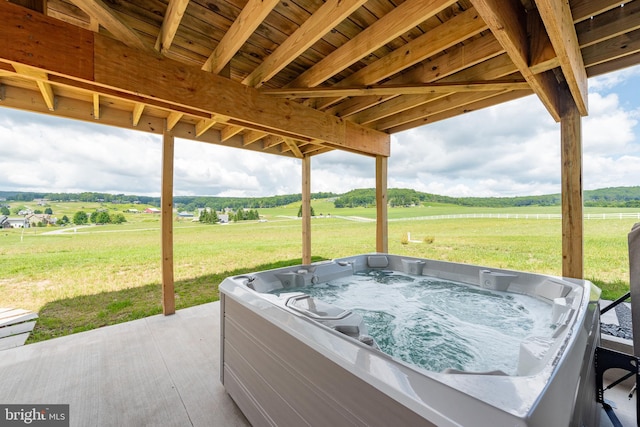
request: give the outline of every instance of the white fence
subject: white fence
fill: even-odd
[[[514,219],[532,219],[549,220],[553,219],[558,220],[562,219],[562,214],[458,214],[456,215],[447,215],[427,216],[407,218],[400,218],[388,219],[389,222],[401,221],[424,220],[460,219],[487,218]],[[583,214],[584,220],[607,219],[640,219],[640,212],[636,213],[613,213],[591,214]]]

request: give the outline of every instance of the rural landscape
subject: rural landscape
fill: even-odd
[[[73,194],[43,194],[0,191],[0,217],[15,217],[19,210],[49,212],[57,223],[26,228],[2,228],[0,238],[0,306],[28,309],[38,312],[39,320],[28,342],[39,341],[160,313],[161,275],[159,198],[91,193]],[[401,189],[389,189],[389,253],[556,275],[561,275],[561,224],[559,195],[506,198],[451,198]],[[300,263],[301,247],[300,194],[252,199],[204,197],[174,197],[174,270],[176,285],[176,304],[178,309],[217,300],[217,286],[227,276]],[[601,287],[604,299],[616,299],[629,289],[627,234],[640,219],[640,186],[585,191],[584,228],[585,277]],[[315,261],[375,251],[375,192],[369,188],[342,194],[320,193],[312,195],[312,254]],[[201,212],[215,212],[218,220],[226,215],[228,222],[199,221]],[[78,225],[73,221],[79,211],[86,214],[86,221]],[[250,218],[241,212],[254,212]]]

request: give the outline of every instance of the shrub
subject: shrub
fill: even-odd
[[[435,239],[433,236],[425,236],[423,240],[424,243],[429,244],[433,243]]]
[[[400,241],[401,244],[406,245],[409,243],[409,235],[406,233],[404,233],[401,238]]]

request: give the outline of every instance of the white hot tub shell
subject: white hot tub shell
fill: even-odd
[[[594,352],[600,337],[598,301],[600,292],[591,282],[522,272],[386,254],[365,254],[326,262],[276,269],[227,278],[220,284],[221,316],[221,382],[253,426],[430,426],[565,426],[598,425],[600,416],[595,394]],[[488,289],[529,295],[547,303],[556,327],[552,338],[522,337],[516,375],[451,370],[432,372],[394,358],[379,350],[366,333],[366,326],[358,315],[297,293],[294,298],[284,298],[268,293],[275,290],[313,286],[370,269],[382,269],[451,280]]]

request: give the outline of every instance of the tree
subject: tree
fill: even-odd
[[[108,212],[104,211],[102,211],[97,213],[96,220],[95,222],[98,224],[107,224],[111,222],[111,219]]]
[[[4,206],[0,208],[0,213],[3,215],[7,216],[11,214],[10,209],[5,206]]]
[[[43,212],[43,211],[39,209],[36,209],[32,212],[35,214],[42,214]]]
[[[44,210],[44,214],[52,215],[53,213],[52,209],[49,207],[48,207]]]
[[[77,225],[82,225],[87,223],[89,218],[88,218],[87,214],[83,211],[79,211],[74,214],[73,219],[73,223]]]
[[[110,216],[110,221],[108,222],[115,224],[120,224],[126,222],[126,217],[121,213],[116,213],[111,215]]]
[[[59,222],[61,225],[65,225],[69,223],[69,219],[65,214]]]
[[[199,219],[200,222],[209,224],[213,224],[218,223],[219,219],[215,210],[209,208],[205,208],[202,212]]]

